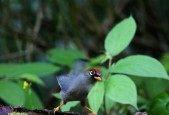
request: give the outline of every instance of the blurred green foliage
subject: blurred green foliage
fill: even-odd
[[[168,1],[144,0],[137,1],[127,0],[92,0],[88,1],[82,0],[73,0],[69,1],[63,0],[52,0],[48,1],[32,0],[9,0],[11,1],[0,0],[0,63],[0,104],[7,104],[15,106],[23,105],[25,107],[32,109],[48,108],[51,109],[61,102],[57,92],[53,95],[58,99],[53,101],[52,90],[56,88],[55,76],[59,74],[66,74],[65,65],[71,69],[75,60],[81,58],[89,59],[91,67],[99,66],[103,74],[103,82],[97,83],[88,96],[89,106],[100,114],[133,114],[137,111],[145,111],[151,114],[167,115],[168,105],[168,80],[168,76],[163,67],[157,60],[150,57],[141,55],[131,56],[127,55],[139,53],[146,54],[159,59],[161,56],[161,62],[169,73],[168,65],[169,59],[167,52],[169,48],[168,19]],[[79,107],[78,102],[68,103],[62,110],[67,111],[70,109],[81,111],[71,106]],[[117,25],[111,30],[112,26],[126,17],[126,19]],[[23,88],[25,80],[30,85],[25,89]],[[98,98],[95,98],[98,92],[100,92]],[[132,38],[135,34],[135,39]],[[128,57],[121,59],[126,56]],[[137,23],[137,32],[136,30]]]

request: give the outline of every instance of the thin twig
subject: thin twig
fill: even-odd
[[[41,7],[40,6],[38,13],[37,11],[37,15],[35,25],[32,32],[32,39],[37,39],[37,35],[40,29],[41,24],[43,17],[43,12]],[[27,56],[27,59],[30,60],[31,58],[31,54],[33,53],[34,49],[35,48],[33,43],[28,43],[27,46],[26,50],[27,50],[30,55]]]

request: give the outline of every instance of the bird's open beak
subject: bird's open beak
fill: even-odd
[[[101,77],[99,77],[95,76],[94,78],[99,81],[101,80]]]

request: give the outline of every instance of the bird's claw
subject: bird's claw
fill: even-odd
[[[58,111],[59,111],[59,109],[63,106],[65,105],[63,104],[61,104],[55,108],[54,109],[54,113]]]
[[[89,115],[97,115],[97,113],[93,112],[91,113],[87,114]]]
[[[57,108],[54,108],[53,112],[54,110],[54,113],[58,111],[59,111],[60,108],[59,107],[55,107]]]

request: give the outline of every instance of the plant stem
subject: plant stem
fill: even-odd
[[[106,108],[106,96],[104,94],[104,101],[103,99],[104,103],[103,101],[104,105],[103,103],[105,114],[106,115],[108,115]],[[112,59],[112,57],[109,57],[108,70],[111,66],[113,57]],[[106,80],[107,80],[110,74],[108,71],[106,78]]]

